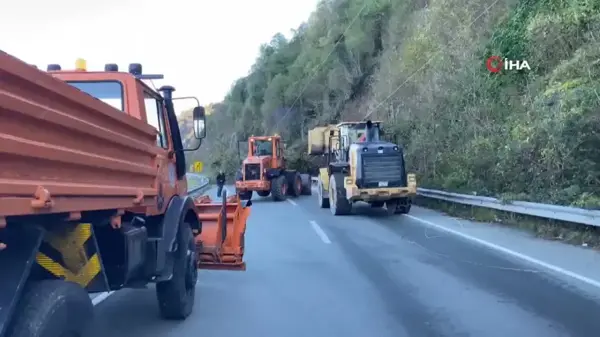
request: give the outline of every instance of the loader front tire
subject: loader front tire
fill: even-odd
[[[272,180],[271,187],[271,194],[274,201],[282,201],[286,200],[288,186],[286,176],[282,174]]]
[[[250,200],[252,198],[253,192],[254,191],[244,191],[239,193],[239,196],[241,200]]]
[[[86,290],[76,283],[60,280],[42,280],[44,281],[33,282],[27,285],[14,314],[14,319],[7,332],[7,337],[84,337],[87,329],[93,318],[93,306]]]
[[[174,253],[173,274],[170,280],[156,283],[156,290],[159,306],[160,313],[163,318],[171,320],[182,320],[188,317],[191,313],[194,305],[197,277],[197,263],[195,242],[191,228],[189,224],[184,222],[180,226],[177,236],[177,247]]]

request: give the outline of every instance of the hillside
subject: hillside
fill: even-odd
[[[248,76],[239,79],[223,101],[210,107],[208,138],[200,151],[192,155],[232,173],[238,166],[236,142],[252,134],[280,133],[286,138],[290,155],[303,164],[307,129],[319,124],[368,117],[385,121],[387,132],[395,134],[405,150],[410,171],[417,172],[420,186],[470,193],[589,207],[600,207],[600,112],[600,2],[596,0],[470,0],[403,0],[324,0],[289,41],[279,34],[261,48],[261,52]],[[491,73],[485,67],[486,59],[494,54],[512,60],[527,60],[532,70]]]

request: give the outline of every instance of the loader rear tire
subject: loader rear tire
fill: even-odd
[[[269,191],[257,191],[257,194],[261,197],[265,197],[269,196],[271,192]]]
[[[412,200],[408,198],[401,200],[397,208],[396,209],[395,214],[408,214],[410,211],[412,203]]]
[[[288,186],[286,176],[282,174],[272,180],[271,187],[271,194],[274,201],[282,201],[286,200],[287,196],[287,192]]]
[[[289,196],[296,197],[300,196],[302,191],[302,182],[301,177],[299,172],[295,171],[285,171],[284,173],[286,177],[288,186],[288,191],[287,191]]]
[[[337,216],[342,215],[346,215],[351,214],[352,208],[352,204],[346,197],[346,191],[343,183],[344,179],[344,175],[340,173],[335,173],[330,176],[329,185],[330,210],[333,215]]]
[[[6,337],[83,337],[93,318],[93,306],[86,290],[76,283],[60,280],[44,280],[37,282],[33,282],[27,285],[14,313],[14,319],[7,332]]]
[[[388,215],[392,215],[396,213],[396,212],[400,206],[400,204],[399,200],[395,199],[390,199],[392,200],[387,200],[385,203],[386,211]]]
[[[167,281],[156,283],[156,290],[159,306],[160,313],[163,318],[171,320],[182,320],[188,317],[191,313],[194,305],[197,277],[197,262],[195,242],[190,225],[184,222],[180,226],[177,236],[177,247],[174,253],[173,274],[171,279]]]

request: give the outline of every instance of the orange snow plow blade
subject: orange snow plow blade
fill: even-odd
[[[202,232],[196,238],[196,246],[198,257],[198,269],[205,269],[236,270],[244,271],[246,266],[243,260],[244,250],[244,238],[246,227],[246,222],[250,213],[251,200],[244,205],[241,202],[237,194],[228,198],[224,189],[222,201],[218,202],[214,201],[208,196],[199,197],[195,199],[195,203],[202,226]]]

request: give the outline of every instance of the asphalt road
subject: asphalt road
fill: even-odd
[[[207,337],[335,337],[426,337],[433,336],[514,337],[594,336],[600,334],[600,281],[598,253],[557,243],[542,242],[510,230],[457,221],[431,211],[414,208],[410,216],[386,217],[382,211],[363,206],[356,207],[354,216],[335,217],[318,206],[313,195],[275,204],[270,198],[255,198],[246,238],[247,272],[200,271],[195,311],[187,321],[171,322],[159,319],[154,290],[125,290],[114,293],[96,306],[96,318],[91,337],[132,337],[202,336]],[[534,252],[544,252],[544,261]]]

